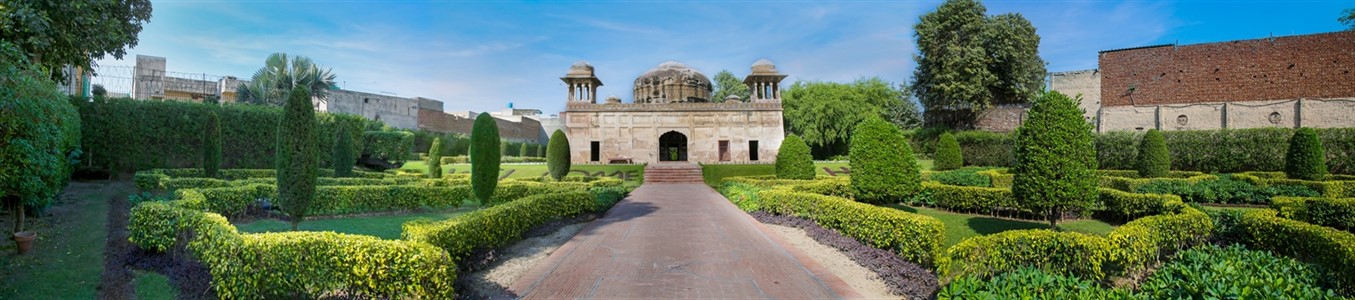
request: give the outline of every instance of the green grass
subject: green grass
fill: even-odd
[[[177,291],[171,286],[167,277],[158,273],[142,271],[136,271],[135,274],[134,284],[136,297],[138,299],[177,299]]]
[[[718,186],[724,177],[743,176],[775,175],[775,166],[772,164],[707,164],[703,166],[703,173],[705,184],[713,186]],[[815,162],[815,170],[818,175],[830,175],[823,169],[826,167],[836,171],[843,167],[849,167],[848,162]],[[917,160],[922,170],[931,170],[933,165],[932,160]]]
[[[312,220],[301,222],[298,229],[302,231],[331,231],[350,234],[369,235],[392,240],[401,238],[402,224],[415,219],[444,220],[464,214],[474,209],[468,206],[459,209],[430,212],[426,212],[392,215],[352,217]],[[290,223],[284,221],[272,219],[266,219],[237,225],[238,231],[250,233],[277,232],[284,232],[292,230]]]
[[[1048,224],[1043,222],[1007,219],[988,216],[957,213],[928,208],[911,207],[902,205],[891,205],[890,207],[939,219],[944,225],[945,229],[943,244],[947,248],[969,238],[997,233],[1010,230],[1033,229],[1043,229],[1048,228]],[[1100,220],[1090,219],[1067,221],[1059,223],[1059,227],[1065,230],[1103,236],[1107,234],[1112,230],[1113,226]]]
[[[571,166],[571,171],[570,176],[579,176],[575,170],[581,170],[591,173],[595,173],[600,171],[605,172],[605,175],[610,175],[614,172],[618,171],[627,172],[632,172],[635,176],[627,181],[642,182],[644,166],[637,164],[620,165],[614,164],[600,165],[602,164],[577,164]],[[515,170],[508,178],[525,178],[538,177],[547,172],[547,166],[543,163],[536,163],[532,164],[501,164],[500,169],[501,175],[511,170]],[[454,171],[458,173],[468,173],[470,170],[470,164],[443,164],[443,170],[445,174]],[[427,172],[427,164],[422,161],[407,161],[400,169],[413,170],[421,172]]]
[[[104,264],[103,253],[105,245],[109,197],[125,197],[134,188],[127,184],[111,185],[100,183],[74,183],[65,191],[70,195],[61,198],[38,219],[25,228],[39,233],[28,256],[15,256],[15,244],[8,237],[12,223],[12,214],[0,215],[6,237],[0,245],[0,277],[0,299],[94,299]]]

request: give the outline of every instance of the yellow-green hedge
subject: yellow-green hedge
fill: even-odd
[[[1349,231],[1355,228],[1355,198],[1323,198],[1293,197],[1273,197],[1270,207],[1278,211],[1279,216],[1300,221]]]
[[[1008,169],[992,169],[976,172],[976,174],[987,176],[990,180],[990,186],[996,188],[1005,188],[1010,189],[1014,180],[1014,174],[1008,173]]]
[[[1097,279],[1105,278],[1104,265],[1116,258],[1115,247],[1106,238],[1071,232],[1058,232],[1042,229],[1036,230],[1013,230],[967,239],[947,249],[942,270],[943,275],[952,278],[970,276],[986,277],[1025,267],[1033,267],[1052,273],[1077,275],[1084,278]]]
[[[1179,199],[1170,199],[1161,206],[1161,214],[1140,218],[1120,226],[1110,232],[1106,237],[1116,248],[1116,262],[1125,271],[1140,271],[1174,253],[1204,243],[1212,234],[1214,227],[1213,220],[1206,214],[1196,209],[1185,206]]]
[[[436,222],[419,220],[408,222],[403,225],[402,239],[419,242],[425,242],[446,250],[453,261],[460,261],[477,249],[500,247],[521,237],[521,234],[531,228],[552,220],[577,215],[584,212],[602,210],[595,200],[594,195],[588,192],[575,190],[571,191],[540,194],[479,210],[452,219]]]
[[[331,215],[436,208],[447,208],[459,206],[469,196],[469,186],[463,186],[373,185],[375,186],[317,186],[314,204],[308,215]],[[243,186],[196,189],[180,189],[175,191],[175,199],[186,201],[185,206],[229,216],[237,216],[242,214],[259,199],[275,199],[277,193],[275,185],[263,184],[252,184]]]
[[[1154,182],[1164,181],[1175,182],[1181,182],[1192,185],[1202,181],[1218,179],[1217,175],[1203,174],[1181,178],[1138,178],[1111,176],[1100,176],[1100,187],[1115,189],[1128,192],[1133,192],[1139,187]],[[1178,174],[1183,172],[1177,171],[1172,171],[1173,174]]]
[[[1176,195],[1164,194],[1142,194],[1126,192],[1119,190],[1107,188],[1099,188],[1099,198],[1103,210],[1128,220],[1144,216],[1160,214],[1166,212],[1177,212],[1185,206],[1180,197]]]
[[[997,188],[948,185],[932,181],[925,181],[922,190],[931,192],[932,198],[936,205],[953,211],[972,212],[977,212],[991,214],[1001,210],[1009,210],[1024,211],[1016,200],[1010,188]]]
[[[1333,281],[1338,289],[1347,294],[1355,293],[1355,234],[1305,222],[1279,217],[1275,210],[1266,209],[1251,211],[1243,214],[1238,223],[1244,235],[1243,242],[1252,248],[1270,251],[1324,267],[1334,276]]]
[[[1275,185],[1300,186],[1306,186],[1318,192],[1322,197],[1335,198],[1348,198],[1355,197],[1355,180],[1340,180],[1314,181],[1295,179],[1288,179],[1281,177],[1276,178],[1273,172],[1248,172],[1246,173],[1233,174],[1233,178],[1251,183],[1263,188]]]
[[[223,216],[177,206],[184,202],[145,202],[131,210],[128,240],[144,249],[162,252],[174,247],[178,236],[192,237],[184,245],[209,269],[216,297],[225,299],[315,298],[337,292],[360,298],[449,298],[453,296],[452,284],[455,280],[455,266],[446,253],[428,244],[406,241],[389,241],[367,236],[341,234],[329,232],[298,232],[255,234],[241,234]]]
[[[264,183],[256,181],[276,178],[276,170],[270,169],[224,169],[219,171],[220,178],[205,178],[202,169],[155,169],[137,172],[134,176],[134,184],[143,191],[172,190],[180,188],[200,188],[223,187],[242,184],[232,182],[246,180],[243,184]],[[320,169],[321,182],[328,182],[334,185],[350,185],[344,182],[358,182],[351,180],[360,179],[379,179],[390,178],[394,180],[410,180],[410,177],[376,172],[354,171],[354,178],[333,178],[333,169]]]
[[[935,261],[939,254],[944,231],[943,224],[935,218],[858,202],[843,198],[809,193],[778,189],[758,191],[757,198],[763,209],[771,213],[796,216],[812,220],[824,227],[833,229],[878,248],[893,251],[903,259],[929,268],[935,266]]]

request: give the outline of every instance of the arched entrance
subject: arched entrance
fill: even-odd
[[[674,131],[670,131],[661,135],[659,139],[659,161],[687,161],[687,137],[681,133]]]

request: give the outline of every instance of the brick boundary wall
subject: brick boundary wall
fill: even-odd
[[[1099,53],[1099,63],[1101,74],[1101,99],[1103,107],[1135,105],[1142,106],[1237,101],[1279,100],[1309,98],[1355,98],[1355,31],[1337,32],[1178,46],[1168,45],[1106,51]]]

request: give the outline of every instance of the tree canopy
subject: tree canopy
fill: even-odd
[[[901,123],[917,124],[916,120],[921,120],[916,107],[903,90],[881,79],[873,77],[858,80],[851,83],[821,82],[797,82],[787,88],[783,93],[784,116],[787,132],[801,137],[809,146],[822,149],[829,149],[835,154],[841,154],[850,138],[854,125],[869,117],[878,117],[889,120],[897,125],[896,120],[912,120]]]
[[[76,66],[90,71],[94,60],[101,59],[108,55],[121,60],[126,53],[126,49],[137,45],[139,33],[144,23],[149,22],[152,14],[152,6],[149,0],[134,0],[112,1],[89,0],[34,1],[20,0],[0,0],[0,40],[10,41],[29,56],[33,62],[48,70],[53,70],[52,78],[61,81],[67,78],[57,71],[66,65]]]
[[[748,101],[751,92],[745,83],[728,70],[722,70],[714,76],[715,90],[711,100],[713,102],[723,102],[725,98],[731,95],[739,96],[744,102]]]
[[[249,82],[242,82],[237,88],[237,102],[260,104],[282,105],[290,91],[295,87],[307,87],[312,97],[322,100],[326,99],[328,91],[336,86],[336,76],[328,69],[323,69],[306,56],[293,56],[289,59],[288,55],[284,53],[273,53],[265,61],[265,65],[257,71]]]
[[[1353,8],[1344,10],[1342,16],[1338,18],[1338,21],[1350,27],[1350,30],[1355,30],[1355,8]]]
[[[1020,14],[1007,14],[985,17],[986,8],[977,0],[948,0],[932,12],[923,15],[915,26],[918,53],[913,57],[917,62],[912,90],[927,110],[960,110],[979,111],[998,104],[1018,104],[1029,103],[1043,87],[1045,63],[1038,55],[1039,37],[1033,25]],[[950,124],[963,126],[968,124]]]

